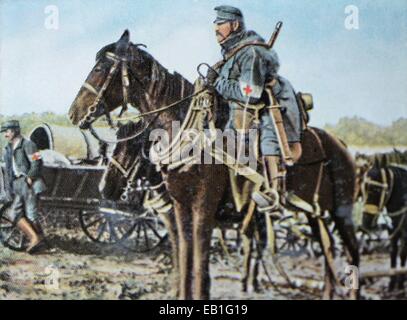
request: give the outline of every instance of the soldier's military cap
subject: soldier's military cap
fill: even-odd
[[[238,20],[240,21],[243,20],[243,15],[240,9],[239,9],[235,7],[224,5],[220,6],[218,6],[213,9],[217,12],[217,14],[216,18],[213,22],[217,24],[229,21],[233,21]]]
[[[18,120],[9,120],[5,122],[1,125],[1,127],[0,132],[4,132],[9,129],[20,129],[20,125]]]

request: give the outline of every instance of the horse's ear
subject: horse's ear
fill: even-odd
[[[123,33],[121,37],[118,41],[119,42],[129,42],[130,40],[130,33],[128,29],[126,29]]]
[[[126,53],[128,48],[130,44],[130,32],[126,29],[116,44],[116,53],[120,55]]]

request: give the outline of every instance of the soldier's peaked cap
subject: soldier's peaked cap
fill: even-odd
[[[9,120],[5,122],[1,125],[0,133],[1,132],[3,132],[9,129],[20,129],[20,125],[18,120]]]
[[[215,18],[214,23],[221,23],[229,21],[242,20],[243,20],[243,15],[240,9],[237,8],[232,6],[222,5],[223,6],[218,6],[213,9],[217,12],[216,20]]]

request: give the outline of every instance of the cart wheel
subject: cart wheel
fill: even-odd
[[[308,249],[308,239],[304,234],[299,234],[293,230],[290,226],[282,226],[275,230],[277,244],[277,248],[278,252],[286,252],[298,254],[303,252]]]
[[[148,209],[134,219],[134,226],[132,235],[126,241],[122,243],[123,246],[132,251],[140,253],[147,252],[159,246],[167,239],[168,235],[167,230],[164,224],[159,215],[152,210]]]
[[[24,235],[8,217],[7,211],[11,209],[10,205],[0,208],[0,240],[4,246],[12,250],[21,252],[26,250],[28,248],[29,242],[28,238]]]
[[[132,233],[137,225],[136,222],[137,217],[132,213],[120,210],[103,207],[89,210],[80,210],[79,217],[81,227],[86,235],[94,242],[105,244],[111,244],[111,245],[119,243],[127,239]]]

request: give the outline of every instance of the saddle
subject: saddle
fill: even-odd
[[[296,167],[300,166],[316,164],[325,161],[326,157],[326,153],[324,149],[321,141],[314,129],[311,127],[307,127],[303,133],[301,142],[302,152],[300,159],[295,163],[293,167],[288,169],[287,178],[289,180],[291,171],[295,171]],[[240,175],[236,175],[236,172],[230,168],[229,172],[231,188],[235,206],[237,212],[240,212],[248,206],[251,199],[251,195],[255,189],[256,185],[253,181],[251,181]],[[292,185],[290,182],[288,185]],[[286,190],[289,192],[292,190]]]

